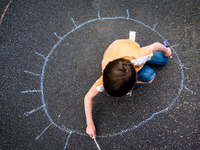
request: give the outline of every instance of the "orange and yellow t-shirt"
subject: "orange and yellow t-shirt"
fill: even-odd
[[[148,47],[143,47],[141,48],[139,44],[135,42],[133,42],[129,39],[122,39],[114,41],[109,47],[108,47],[103,56],[102,65],[102,73],[108,63],[116,59],[122,58],[130,60],[133,64],[136,70],[136,72],[138,72],[146,62],[152,58],[153,54],[153,52],[151,48],[147,46]],[[98,91],[101,92],[104,90],[103,83],[103,75],[101,75],[101,77],[95,82],[95,86]]]

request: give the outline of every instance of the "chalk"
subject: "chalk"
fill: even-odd
[[[100,147],[95,138],[93,138],[94,141],[98,149],[99,150],[101,150]]]
[[[136,32],[134,31],[130,31],[129,34],[129,39],[130,39],[134,42],[135,42],[136,34]]]
[[[133,90],[129,91],[126,95],[128,96],[132,96],[132,91]]]
[[[163,44],[166,48],[167,46],[167,42],[165,41],[163,41]]]

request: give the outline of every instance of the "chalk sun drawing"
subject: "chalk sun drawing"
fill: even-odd
[[[145,27],[156,33],[162,40],[167,41],[164,37],[155,30],[155,29],[158,24],[158,23],[155,24],[153,28],[135,19],[130,18],[128,9],[127,11],[126,9],[127,16],[125,17],[121,16],[117,17],[101,17],[99,11],[97,15],[99,17],[98,18],[90,20],[87,21],[79,25],[76,24],[73,18],[71,18],[72,21],[75,27],[75,28],[70,31],[67,33],[62,37],[58,36],[56,32],[54,32],[55,36],[59,39],[57,43],[55,44],[46,57],[38,52],[34,52],[40,57],[44,58],[44,65],[43,65],[41,74],[32,73],[32,72],[26,70],[23,72],[28,73],[37,76],[39,76],[41,79],[40,89],[36,90],[28,90],[20,92],[22,93],[32,93],[37,92],[41,93],[41,95],[42,105],[39,107],[23,114],[27,116],[36,111],[43,109],[50,122],[50,123],[41,133],[41,134],[36,137],[36,140],[40,138],[45,131],[51,126],[53,125],[59,129],[69,134],[66,141],[64,148],[64,150],[66,149],[69,141],[69,139],[72,134],[76,134],[84,136],[89,136],[85,133],[83,133],[74,130],[68,129],[63,125],[60,126],[55,123],[50,116],[48,112],[47,105],[44,98],[44,94],[43,81],[45,74],[45,68],[49,59],[49,58],[57,46],[69,35],[78,29],[82,27],[87,24],[97,21],[112,20],[120,20],[118,19],[133,21],[140,24]],[[100,138],[104,138],[113,137],[119,135],[123,135],[124,133],[132,131],[141,126],[145,124],[152,119],[157,115],[165,112],[171,108],[175,103],[179,97],[183,89],[185,89],[192,93],[194,92],[185,86],[184,85],[184,72],[183,68],[188,69],[182,65],[181,61],[178,55],[174,49],[174,47],[178,46],[178,44],[174,45],[172,45],[168,42],[167,42],[168,46],[172,49],[176,56],[179,62],[179,65],[181,69],[181,82],[179,91],[177,95],[172,101],[169,106],[159,111],[154,113],[148,118],[144,120],[135,126],[125,130],[121,130],[121,132],[115,133],[99,136],[96,137]],[[94,141],[98,149],[100,150],[100,146],[94,138]]]

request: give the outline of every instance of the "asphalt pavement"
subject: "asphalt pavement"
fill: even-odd
[[[20,150],[61,150],[119,150],[164,149],[197,150],[200,146],[200,112],[200,65],[199,61],[200,57],[200,0],[179,0],[175,1],[167,0],[89,0],[82,1],[78,0],[53,0],[49,1],[39,0],[29,0],[23,1],[11,0],[1,0],[0,7],[2,18],[0,26],[0,31],[1,91],[1,103],[0,107],[1,119],[1,136],[0,149],[5,150],[15,149]],[[104,92],[95,97],[93,104],[93,117],[97,131],[97,137],[96,141],[90,138],[85,132],[86,126],[84,110],[84,96],[93,84],[101,75],[101,62],[104,51],[115,39],[129,39],[129,31],[136,31],[136,42],[142,45],[147,45],[157,42],[167,41],[168,45],[172,49],[173,53],[165,67],[151,66],[157,74],[152,84],[143,85],[132,91],[132,95],[119,98],[112,98]]]

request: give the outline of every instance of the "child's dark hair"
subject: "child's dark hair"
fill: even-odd
[[[111,62],[108,63],[103,72],[103,83],[105,91],[110,95],[116,97],[120,97],[124,95],[130,91],[134,86],[137,80],[136,75],[136,71],[133,65],[129,60],[122,58],[111,61]]]

